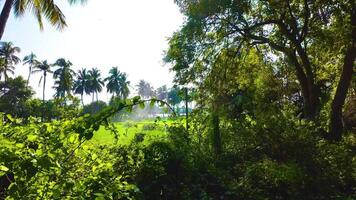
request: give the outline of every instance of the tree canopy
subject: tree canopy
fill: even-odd
[[[253,48],[262,53],[264,62],[273,62],[275,75],[288,67],[288,71],[292,72],[298,82],[303,102],[302,104],[303,110],[302,116],[307,119],[315,120],[320,117],[321,110],[330,102],[323,101],[322,96],[328,99],[332,98],[331,128],[330,137],[339,140],[342,130],[341,115],[342,109],[350,84],[353,65],[355,58],[355,39],[354,35],[355,3],[351,1],[260,1],[192,1],[178,0],[177,2],[187,19],[182,29],[174,34],[170,41],[170,47],[167,52],[165,60],[173,63],[173,69],[176,73],[176,81],[180,83],[198,83],[204,81],[207,73],[226,50],[233,57],[244,55],[243,50]],[[331,92],[329,88],[337,88],[335,95]]]

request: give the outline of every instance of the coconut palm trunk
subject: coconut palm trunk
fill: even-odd
[[[82,92],[81,94],[81,98],[82,106],[84,107],[83,94]]]
[[[43,87],[43,105],[45,102],[45,93],[46,79],[47,74],[45,70],[44,74]]]
[[[45,70],[44,72],[43,85],[43,89],[42,93],[43,92],[42,107],[42,122],[44,121],[45,115],[45,94],[46,78],[47,74]]]
[[[5,85],[8,79],[8,76],[6,72],[6,69],[4,72],[4,81]]]
[[[0,15],[0,39],[1,41],[5,28],[7,22],[13,5],[14,1],[15,0],[6,0],[3,7],[2,11]]]
[[[27,82],[27,87],[29,85],[30,75],[31,75],[32,67],[30,65],[29,70],[29,72]]]

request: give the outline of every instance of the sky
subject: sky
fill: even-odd
[[[156,88],[165,84],[171,87],[174,74],[169,71],[169,65],[162,61],[164,50],[168,49],[168,38],[179,29],[183,22],[183,17],[172,0],[90,0],[84,5],[69,6],[65,1],[56,1],[65,15],[68,26],[64,31],[58,31],[46,22],[44,31],[40,31],[34,16],[30,12],[21,18],[15,18],[11,15],[5,30],[3,41],[11,41],[21,49],[20,58],[33,52],[41,60],[47,60],[52,63],[59,58],[65,58],[73,62],[73,69],[77,71],[82,68],[90,69],[96,67],[101,70],[103,77],[107,76],[110,68],[116,66],[123,72],[127,73],[132,86],[131,91],[135,94],[135,86],[140,79],[148,81]],[[35,91],[38,98],[42,98],[42,88],[39,84],[40,74],[31,75],[30,84]],[[54,81],[50,78],[46,84],[46,100],[54,95],[53,85]],[[16,67],[16,75],[28,76],[28,67],[21,64]],[[105,89],[99,96],[100,100],[108,101],[111,95],[107,94]],[[84,100],[88,104],[91,100],[91,96],[86,96]]]

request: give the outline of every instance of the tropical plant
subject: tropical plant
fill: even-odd
[[[105,81],[107,81],[107,85],[106,85],[108,93],[115,94],[112,96],[117,97],[122,99],[126,99],[128,96],[130,92],[129,87],[130,81],[127,80],[127,74],[125,73],[120,72],[117,67],[114,67],[110,69],[109,73],[109,77],[105,78]]]
[[[82,113],[84,114],[87,114],[94,115],[98,113],[107,107],[107,104],[103,101],[99,101],[101,100],[97,101],[96,101],[84,106],[83,105],[83,109]]]
[[[121,73],[120,80],[119,79],[119,84],[121,89],[119,95],[120,98],[124,99],[128,98],[128,97],[130,93],[129,84],[130,86],[130,81],[126,80],[128,79],[128,77],[126,73]]]
[[[158,99],[163,100],[167,100],[168,96],[168,90],[166,85],[162,86],[158,88],[157,88],[156,92],[157,96]]]
[[[98,68],[94,68],[88,71],[89,78],[89,89],[93,96],[92,95],[92,100],[94,103],[94,94],[96,94],[96,101],[98,101],[98,92],[99,94],[102,90],[102,86],[104,85],[104,81],[102,80],[100,76],[101,76],[100,70],[96,69]]]
[[[20,52],[20,48],[15,46],[14,46],[12,42],[3,42],[0,48],[0,58],[1,60],[0,65],[1,63],[0,70],[0,74],[2,73],[4,76],[5,81],[6,81],[8,77],[8,73],[14,74],[15,65],[19,63],[21,60],[16,54]],[[0,76],[1,78],[1,74]]]
[[[0,81],[0,111],[13,116],[18,117],[23,117],[22,115],[25,102],[29,99],[31,98],[34,93],[32,89],[31,88],[26,86],[26,81],[20,76],[19,76],[15,78],[9,78],[6,82],[2,81]]]
[[[29,71],[27,81],[27,85],[29,84],[30,76],[32,72],[33,67],[37,65],[40,62],[37,60],[37,56],[33,53],[30,54],[24,57],[23,62],[24,66],[26,63],[29,67]]]
[[[55,80],[55,85],[54,87],[56,91],[55,96],[57,98],[66,98],[66,96],[70,96],[71,94],[71,90],[73,85],[73,81],[75,74],[75,72],[70,68],[73,64],[68,60],[63,59],[65,58],[61,58],[56,61],[54,65],[60,67],[54,71],[53,76]]]
[[[136,85],[137,89],[138,95],[144,98],[149,98],[155,96],[153,87],[148,82],[144,80],[140,80],[138,84]]]
[[[45,90],[47,78],[47,74],[49,73],[53,73],[53,71],[51,69],[52,65],[47,62],[47,60],[45,60],[41,62],[37,62],[33,69],[32,73],[42,73],[39,83],[40,85],[42,80],[43,80],[43,96],[42,101],[43,99],[43,105],[45,102]]]
[[[86,94],[90,94],[91,90],[90,92],[89,75],[86,70],[87,69],[82,69],[78,71],[76,80],[74,81],[73,86],[73,90],[74,94],[80,94],[81,96],[81,101],[83,106],[84,106],[83,95]]]
[[[2,37],[11,11],[12,9],[16,17],[22,17],[25,13],[28,10],[32,11],[36,18],[38,23],[41,30],[43,29],[43,16],[48,19],[49,22],[58,29],[61,30],[67,26],[64,14],[62,12],[53,0],[5,0],[3,8],[0,15],[0,41]],[[71,4],[77,3],[79,2],[84,3],[88,0],[67,0]]]
[[[168,103],[174,107],[179,105],[182,101],[183,100],[180,93],[181,93],[181,89],[178,87],[173,87],[168,91],[167,96]],[[176,109],[178,109],[177,107]]]

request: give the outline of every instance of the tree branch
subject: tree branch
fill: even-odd
[[[304,11],[305,9],[304,16],[304,26],[303,26],[301,34],[299,40],[302,41],[303,41],[308,33],[309,29],[309,25],[310,11],[308,4],[308,0],[304,0]]]

